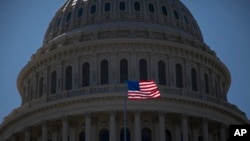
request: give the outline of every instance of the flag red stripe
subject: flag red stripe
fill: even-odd
[[[140,99],[147,99],[160,97],[160,93],[156,84],[154,81],[146,81],[142,82],[139,82],[139,83],[140,90],[138,91],[132,90],[131,92],[129,89],[128,94],[128,98],[131,99],[139,100]]]

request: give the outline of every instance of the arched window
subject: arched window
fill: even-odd
[[[95,4],[91,6],[90,12],[91,14],[95,14],[96,12],[96,5]]]
[[[42,97],[43,93],[43,82],[44,80],[42,76],[39,81],[39,97]]]
[[[184,15],[184,19],[186,24],[189,24],[188,20],[186,15]]]
[[[56,93],[57,79],[57,72],[55,71],[53,71],[51,75],[51,94],[52,94]]]
[[[79,135],[79,141],[85,141],[85,132],[83,130]]]
[[[136,11],[140,11],[140,3],[138,2],[134,2],[134,8]]]
[[[151,3],[149,3],[148,6],[150,12],[153,13],[154,13],[155,9],[154,10],[154,5]]]
[[[215,90],[214,88],[215,92],[215,96],[218,97],[218,92],[219,88],[218,84],[219,86],[218,81],[219,80],[215,79]]]
[[[208,93],[209,93],[209,79],[207,73],[204,73],[204,77],[205,85],[205,92]]]
[[[103,129],[99,131],[99,141],[109,141],[109,131],[107,129]]]
[[[168,15],[167,8],[164,6],[161,7],[163,15],[166,16]]]
[[[78,11],[78,18],[82,16],[83,14],[83,8],[80,8]]]
[[[198,141],[203,141],[203,137],[201,136],[199,136],[198,139]]]
[[[30,100],[33,100],[34,99],[34,95],[33,91],[34,87],[33,89],[33,84],[31,84],[30,89]]]
[[[151,131],[149,128],[143,128],[141,134],[141,141],[151,141],[152,140],[152,136]]]
[[[109,68],[108,61],[107,60],[103,60],[101,63],[101,84],[108,84],[109,80]]]
[[[128,61],[126,59],[122,59],[120,62],[120,83],[125,83],[126,80],[128,80]]]
[[[65,89],[67,90],[71,90],[72,88],[72,68],[73,67],[69,66],[66,68],[65,77]]]
[[[147,74],[147,61],[143,59],[142,58],[139,62],[139,76],[140,80],[147,80],[148,79]]]
[[[178,88],[182,88],[183,86],[183,78],[182,74],[183,76],[182,70],[182,66],[180,64],[176,64],[175,68],[176,76],[176,87]]]
[[[174,12],[174,15],[177,20],[179,19],[179,16],[176,10],[172,11]]]
[[[111,3],[110,2],[106,2],[104,6],[104,8],[105,12],[109,12],[111,9]]]
[[[131,138],[130,131],[127,127],[126,129],[126,141],[131,141]],[[123,127],[120,131],[120,141],[124,141],[124,129]]]
[[[59,26],[61,22],[61,17],[59,17],[57,21],[57,26]]]
[[[172,136],[170,131],[169,130],[165,130],[165,137],[166,141],[172,141]]]
[[[70,11],[67,15],[66,22],[70,21],[71,17],[71,13]]]
[[[126,8],[125,3],[126,2],[122,1],[119,3],[119,7],[120,11],[125,11]]]
[[[85,62],[82,66],[82,87],[87,86],[91,85],[90,84],[90,64],[86,62],[86,64]]]
[[[193,67],[191,70],[191,80],[192,86],[192,90],[197,91],[198,90],[197,83],[197,74],[195,69]]]
[[[158,74],[159,84],[162,85],[166,85],[166,72],[165,63],[163,61],[159,61],[158,64]]]

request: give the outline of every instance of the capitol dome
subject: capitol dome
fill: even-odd
[[[17,80],[17,85],[22,101],[21,106],[8,115],[0,127],[0,140],[9,141],[123,141],[124,129],[126,130],[128,141],[186,141],[190,140],[209,141],[226,141],[229,135],[228,130],[230,124],[244,124],[249,123],[244,113],[226,100],[231,81],[230,73],[226,66],[219,60],[214,51],[205,44],[199,26],[190,12],[180,0],[67,0],[63,6],[58,10],[50,22],[44,37],[43,44],[31,58],[21,71]],[[158,99],[135,101],[127,101],[127,112],[126,129],[124,126],[123,112],[124,106],[124,94],[127,90],[126,80],[155,80],[162,96]]]

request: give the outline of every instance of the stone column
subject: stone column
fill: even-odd
[[[225,126],[223,125],[221,125],[220,130],[220,141],[226,141],[226,133]]]
[[[90,141],[91,139],[91,117],[90,113],[86,113],[88,114],[85,114],[85,139],[86,141]]]
[[[117,6],[117,2],[119,1],[115,0],[113,2],[113,14],[112,18],[115,19],[116,19],[116,13],[118,13],[117,10],[118,10]]]
[[[110,141],[116,141],[116,132],[115,117],[115,112],[111,111],[113,112],[110,112]]]
[[[139,111],[135,111],[134,115],[135,113],[134,117],[135,115],[134,119],[135,117],[135,141],[141,141],[141,128],[140,121],[141,123],[140,116],[140,112]]]
[[[146,10],[147,4],[145,0],[142,1],[142,5],[143,9],[142,7],[143,11],[143,18],[146,19],[147,19],[147,11]]]
[[[42,125],[42,141],[48,141],[48,133],[47,124],[45,121]]]
[[[188,116],[186,115],[182,115],[182,135],[183,141],[188,141]]]
[[[160,141],[165,141],[165,117],[163,112],[160,112],[159,115],[159,135]]]
[[[197,128],[193,130],[193,139],[194,137],[193,141],[198,141],[198,137],[199,137],[198,133],[199,135],[198,130]]]
[[[132,4],[133,5],[131,1],[129,0],[127,6],[128,4],[127,8],[128,6],[128,19],[132,19],[132,6],[133,8]]]
[[[25,134],[25,141],[30,141],[30,130],[28,129],[26,129]]]
[[[62,122],[62,141],[68,141],[68,117],[63,117]]]
[[[203,119],[203,125],[202,123],[203,127],[202,133],[203,135],[203,141],[208,141],[208,123],[207,119]]]

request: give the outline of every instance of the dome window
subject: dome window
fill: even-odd
[[[205,92],[208,93],[209,93],[209,78],[206,72],[204,75],[205,88]]]
[[[59,26],[61,22],[61,17],[60,17],[57,22],[57,26]]]
[[[134,8],[136,11],[140,11],[140,3],[139,2],[135,2],[134,4]]]
[[[188,21],[186,15],[184,15],[184,19],[186,24],[188,24]]]
[[[176,84],[177,88],[183,88],[183,77],[182,66],[180,64],[176,64],[175,68],[176,78]]]
[[[150,12],[153,13],[154,13],[155,9],[154,10],[154,5],[151,3],[149,3],[148,6]]]
[[[120,11],[125,11],[126,6],[125,8],[125,2],[123,1],[122,0],[119,4]]]
[[[52,94],[56,93],[57,89],[56,85],[57,87],[57,72],[55,71],[53,71],[51,75],[51,81],[50,85],[51,83],[50,87],[51,93]]]
[[[82,87],[89,86],[90,84],[90,64],[86,62],[86,64],[85,62],[82,66]]]
[[[43,77],[41,77],[39,81],[39,97],[42,97],[43,93],[44,83],[43,85],[44,81]]]
[[[127,79],[128,81],[128,61],[126,59],[122,59],[120,62],[120,83],[125,83],[126,81]]]
[[[148,76],[147,69],[147,61],[145,59],[141,59],[139,63],[139,76],[140,80],[147,80],[148,78],[148,77],[147,74]]]
[[[197,81],[197,73],[195,69],[193,67],[191,70],[191,77],[192,89],[193,91],[197,91],[198,90]]]
[[[72,72],[72,67],[70,66],[68,66],[65,71],[65,79],[66,77],[65,82],[65,90],[71,90],[72,88],[72,81],[73,77]]]
[[[105,8],[105,12],[109,12],[111,10],[111,6],[110,2],[106,2],[108,3],[105,3],[104,10]]]
[[[103,60],[101,63],[101,84],[108,84],[109,82],[109,64],[107,60]]]
[[[91,6],[90,14],[91,12],[91,14],[95,14],[96,12],[96,5],[95,4]]]
[[[141,140],[144,141],[152,141],[152,133],[150,129],[148,128],[143,128],[141,132]]]
[[[126,141],[131,141],[131,138],[130,131],[127,127],[125,130],[126,130]],[[120,141],[124,141],[124,134],[125,136],[124,132],[124,128],[123,127],[120,131]]]
[[[83,8],[80,8],[78,11],[78,17],[81,17],[83,14]]]
[[[176,10],[172,11],[174,12],[174,15],[177,20],[179,20],[179,16]]]
[[[70,21],[71,17],[71,12],[67,14],[66,22]]]
[[[159,84],[162,85],[166,85],[166,67],[164,66],[166,66],[164,62],[163,61],[159,61],[158,64],[158,76]]]
[[[99,141],[109,141],[109,131],[107,129],[103,129],[99,131]]]
[[[168,9],[164,6],[161,7],[163,15],[166,16],[168,15],[167,10]]]

